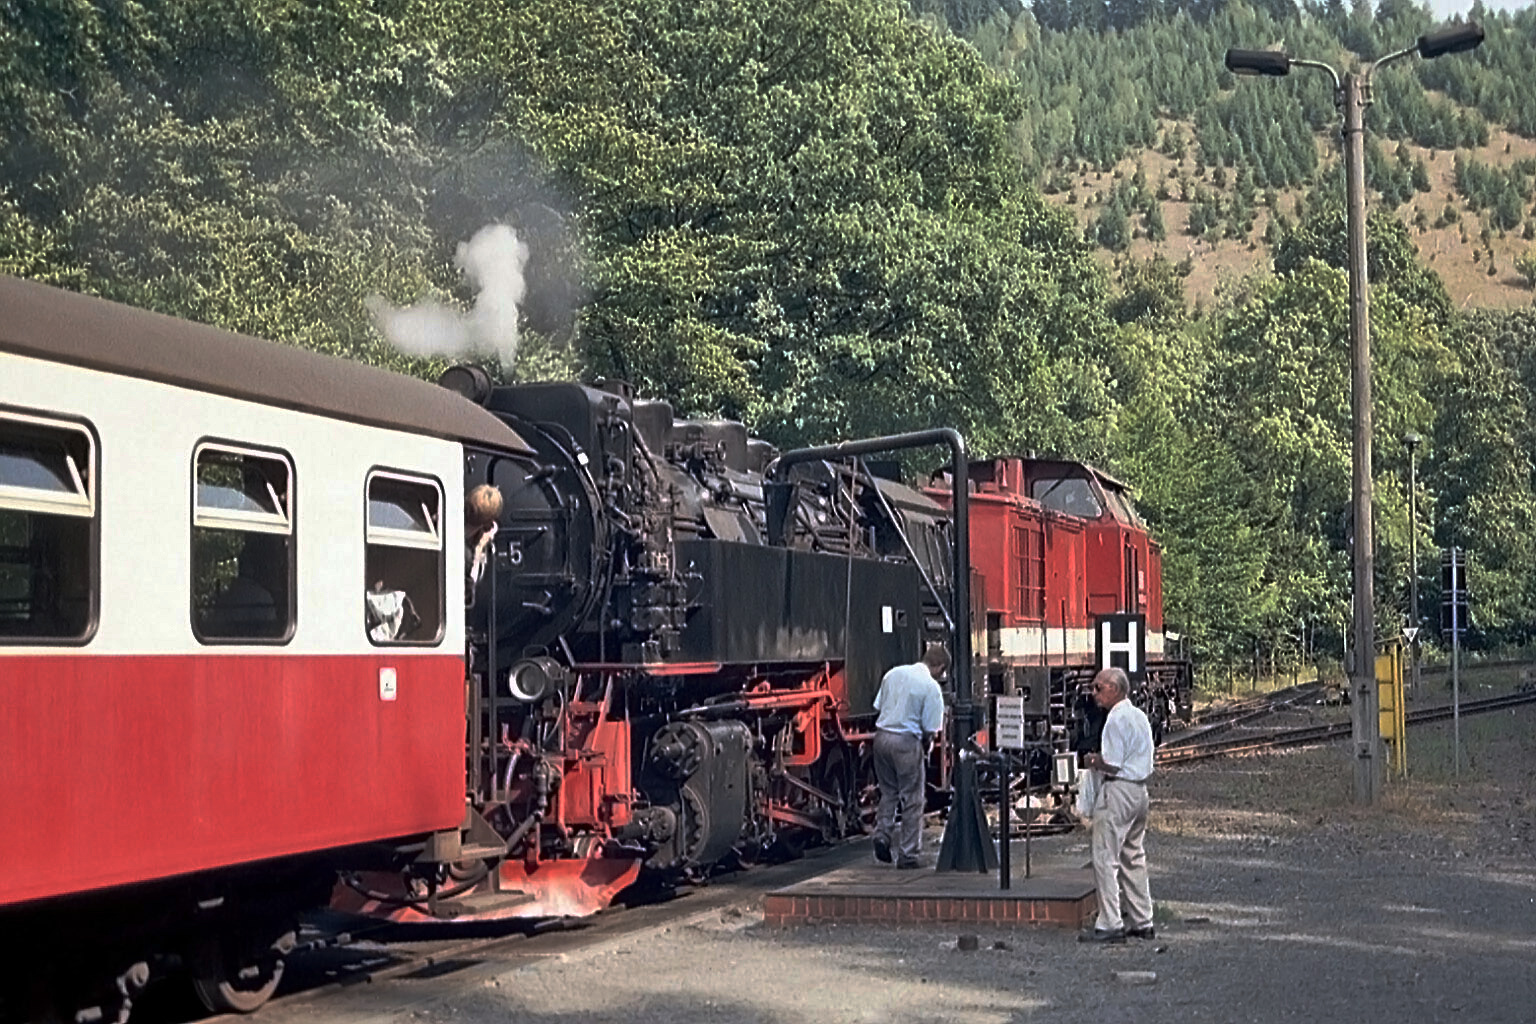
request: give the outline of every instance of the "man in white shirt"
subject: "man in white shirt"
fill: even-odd
[[[1085,755],[1084,764],[1098,774],[1098,791],[1092,817],[1092,854],[1099,908],[1095,929],[1079,936],[1080,942],[1123,943],[1127,936],[1151,940],[1155,933],[1144,846],[1149,806],[1146,782],[1153,770],[1154,737],[1147,716],[1129,700],[1129,681],[1123,669],[1111,668],[1100,671],[1093,681],[1095,703],[1109,712],[1101,735],[1100,752]]]
[[[886,673],[873,705],[879,713],[873,745],[873,760],[880,793],[873,844],[875,859],[889,863],[894,847],[898,869],[915,869],[920,866],[921,836],[926,799],[924,747],[943,726],[943,694],[938,682],[944,675],[951,661],[946,647],[931,644],[920,662],[895,667]]]

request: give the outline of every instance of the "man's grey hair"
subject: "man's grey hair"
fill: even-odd
[[[1119,667],[1109,667],[1098,672],[1094,678],[1095,682],[1103,681],[1112,684],[1122,696],[1129,696],[1130,683],[1127,673]]]

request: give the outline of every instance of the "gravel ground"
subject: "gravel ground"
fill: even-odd
[[[1158,939],[1109,948],[1078,945],[1070,933],[1044,929],[978,930],[979,951],[957,950],[958,925],[928,929],[825,926],[767,929],[755,907],[730,908],[496,975],[374,1019],[410,1024],[434,1021],[614,1024],[641,1021],[800,1024],[804,1022],[1052,1022],[1317,1021],[1536,1021],[1536,873],[1532,860],[1536,711],[1463,721],[1461,774],[1451,772],[1449,727],[1414,730],[1409,782],[1393,784],[1379,808],[1353,809],[1343,746],[1193,766],[1161,773],[1154,783],[1153,832],[1149,842]],[[1062,856],[1088,858],[1085,832],[1048,840]]]

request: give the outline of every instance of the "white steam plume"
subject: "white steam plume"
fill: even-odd
[[[519,337],[519,306],[527,292],[524,271],[530,251],[509,226],[494,223],[479,230],[469,242],[459,244],[454,261],[477,292],[473,308],[469,313],[430,299],[399,309],[377,294],[368,297],[365,304],[381,332],[401,351],[418,356],[450,356],[496,355],[504,367],[514,366]]]

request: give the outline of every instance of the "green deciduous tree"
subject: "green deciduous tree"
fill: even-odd
[[[24,273],[52,272],[106,296],[246,331],[431,373],[381,342],[363,311],[370,292],[404,303],[425,295],[466,303],[471,296],[452,263],[454,248],[487,222],[510,222],[532,243],[528,321],[543,374],[571,368],[550,341],[568,337],[593,373],[623,376],[691,413],[740,415],[787,443],[948,422],[1001,444],[1102,442],[1109,407],[1091,369],[1104,283],[1067,218],[1048,209],[1022,176],[1012,149],[1019,99],[965,44],[876,0],[665,5],[656,0],[482,4],[461,0],[311,5],[269,0],[98,6],[46,0],[6,10],[0,107],[8,143],[0,157],[0,258]]]

